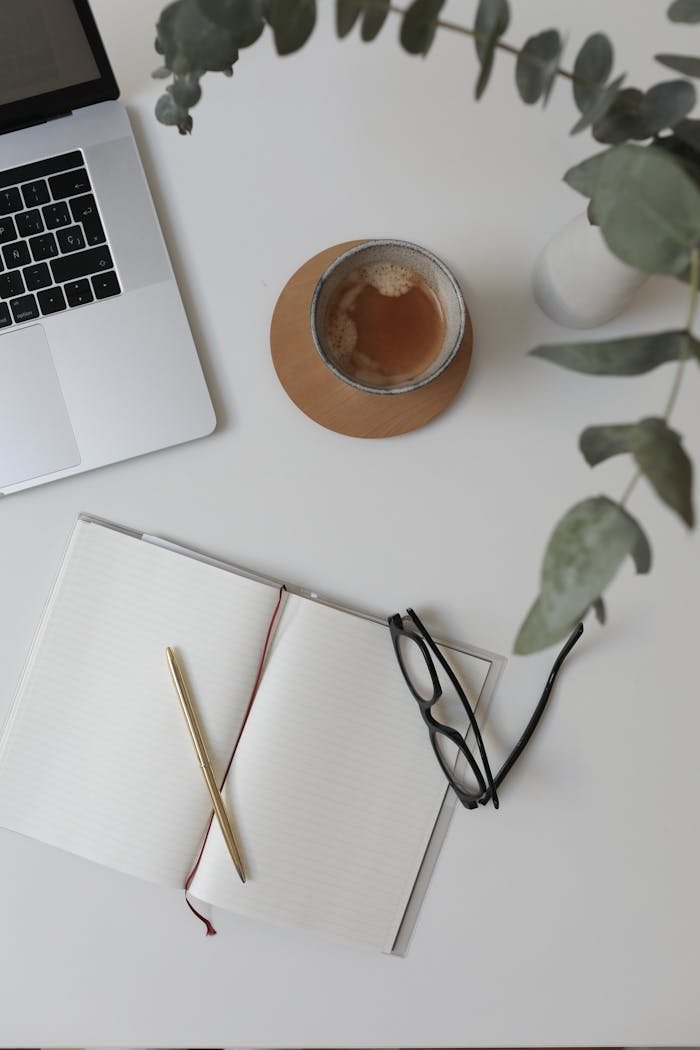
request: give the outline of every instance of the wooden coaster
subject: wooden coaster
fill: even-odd
[[[445,409],[455,397],[467,375],[472,353],[472,326],[467,310],[464,340],[453,362],[438,379],[417,391],[393,395],[373,394],[357,390],[336,377],[323,363],[315,347],[311,334],[309,317],[311,300],[315,286],[326,268],[343,252],[363,241],[352,241],[330,247],[309,259],[288,281],[278,299],[272,317],[270,335],[272,358],[279,379],[289,397],[311,419],[332,431],[354,437],[377,438],[398,435],[423,426]]]

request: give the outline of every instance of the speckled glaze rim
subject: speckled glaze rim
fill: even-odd
[[[431,383],[444,373],[454,359],[463,341],[466,322],[466,307],[461,289],[455,277],[447,265],[432,252],[415,243],[399,239],[384,238],[364,241],[340,254],[328,267],[320,277],[313,292],[310,308],[310,328],[315,347],[324,364],[344,383],[364,392],[381,395],[403,394],[417,390]],[[417,253],[426,258],[443,273],[453,291],[459,312],[459,328],[451,350],[436,369],[421,378],[399,386],[377,387],[365,384],[343,373],[324,350],[319,339],[316,324],[316,315],[319,299],[324,285],[331,275],[351,257],[362,254],[369,249],[379,248],[384,246],[397,247]]]

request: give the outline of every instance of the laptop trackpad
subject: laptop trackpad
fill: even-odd
[[[44,330],[39,324],[0,336],[0,489],[14,484],[78,465],[81,459]]]

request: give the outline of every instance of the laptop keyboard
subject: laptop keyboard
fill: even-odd
[[[82,152],[72,152],[0,172],[0,329],[88,304],[122,293]]]

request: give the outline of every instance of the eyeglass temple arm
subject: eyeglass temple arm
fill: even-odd
[[[548,701],[554,682],[565,659],[583,633],[583,623],[579,622],[574,629],[557,657],[553,665],[537,706],[512,752],[506,760],[494,779],[494,785],[497,790],[520,756],[530,739],[539,721]]]

